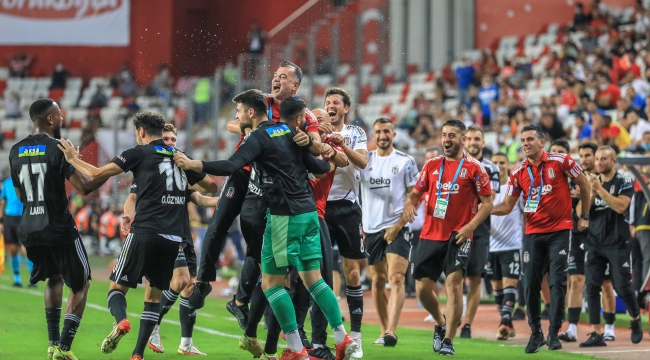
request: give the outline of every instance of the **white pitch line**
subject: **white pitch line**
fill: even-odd
[[[650,352],[650,349],[640,349],[634,350],[631,349],[627,350],[614,350],[594,351],[573,351],[570,353],[579,354],[598,354],[617,353],[629,353],[646,352]]]

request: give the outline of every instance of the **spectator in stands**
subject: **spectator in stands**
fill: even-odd
[[[594,132],[596,141],[601,145],[613,145],[617,146],[619,150],[625,150],[631,145],[631,140],[627,130],[616,124],[612,123],[612,119],[608,114],[603,116],[594,116],[594,127],[598,130]]]
[[[469,100],[470,85],[472,84],[475,72],[475,69],[469,61],[463,56],[455,70],[456,78],[456,82],[459,102],[462,104],[467,104]]]
[[[580,143],[591,140],[592,130],[591,125],[587,124],[585,119],[583,115],[579,114],[575,116],[575,129],[576,129],[574,137]]]
[[[583,4],[579,2],[576,5],[575,12],[573,20],[572,29],[573,31],[584,30],[589,24],[591,20],[591,13],[585,13],[584,11]]]
[[[480,103],[481,107],[482,117],[482,125],[485,127],[490,125],[491,121],[491,103],[496,102],[499,98],[499,91],[497,85],[494,83],[492,75],[488,74],[484,74],[482,77],[481,86],[478,91],[478,99]]]
[[[319,51],[317,59],[317,75],[330,75],[335,76],[334,66],[334,60],[331,55],[327,49],[322,48]]]
[[[434,121],[433,117],[429,114],[423,114],[418,117],[418,121],[417,125],[414,130],[411,134],[411,136],[416,142],[416,147],[421,148],[425,148],[429,146],[430,141],[434,137],[436,132],[435,130]]]
[[[204,77],[199,79],[195,87],[194,94],[194,105],[196,116],[196,124],[202,125],[206,122],[210,116],[210,95],[211,79],[208,77]]]
[[[52,75],[50,89],[64,89],[66,86],[67,78],[69,75],[68,71],[66,70],[61,62],[58,62]]]
[[[623,121],[621,121],[621,125],[622,125],[628,130],[632,144],[637,145],[642,143],[644,134],[650,131],[650,124],[647,120],[642,119],[637,111],[633,109],[629,109],[626,113]]]
[[[539,124],[542,128],[548,135],[551,141],[566,138],[567,134],[562,124],[550,111],[541,115]]]
[[[640,12],[637,12],[636,16],[636,20],[634,28],[635,32],[637,36],[646,36],[648,31],[650,30],[650,9],[646,9]]]
[[[223,69],[222,76],[222,81],[221,85],[222,103],[226,103],[230,101],[234,97],[234,93],[237,80],[239,74],[237,69],[230,60]]]
[[[33,60],[33,56],[23,52],[19,52],[11,56],[7,57],[7,62],[9,70],[9,77],[15,77],[24,78],[29,76],[29,70]]]
[[[594,100],[598,106],[600,108],[604,110],[610,110],[614,109],[620,97],[620,90],[617,85],[613,84],[608,74],[604,72],[600,72],[596,74],[596,83],[598,86],[598,92],[594,95]]]
[[[259,61],[260,55],[263,53],[266,34],[259,26],[258,21],[252,21],[250,30],[248,34],[249,45],[248,46],[248,52],[250,55],[250,60],[251,78],[255,79],[255,73],[257,65]]]
[[[5,114],[5,118],[10,119],[17,119],[21,118],[20,103],[20,95],[17,91],[14,90],[6,92],[4,102]]]
[[[640,145],[646,152],[650,151],[650,131],[648,131],[643,134],[643,136],[642,141]]]
[[[104,85],[100,84],[98,84],[95,92],[91,98],[91,100],[89,106],[88,105],[88,110],[98,110],[106,106],[108,101],[108,98],[105,93],[104,89]]]
[[[157,75],[147,88],[147,95],[152,96],[158,97],[161,101],[166,102],[170,101],[171,95],[171,90],[173,86],[173,80],[169,72],[169,69],[167,65],[162,62],[159,66],[159,70]]]

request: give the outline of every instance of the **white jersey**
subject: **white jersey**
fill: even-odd
[[[348,166],[336,169],[335,176],[327,201],[343,200],[344,199],[358,203],[359,173],[359,169],[350,162]],[[362,149],[367,151],[367,137],[365,131],[360,127],[353,125],[344,125],[342,132],[334,132],[343,135],[345,145],[354,150]]]
[[[524,202],[523,197],[519,197],[513,209],[508,215],[502,216],[491,215],[490,248],[489,252],[495,252],[511,250],[521,250],[523,238],[523,216]],[[500,191],[495,194],[494,204],[498,204],[503,202],[506,196],[507,191],[505,186],[501,186]]]
[[[370,151],[368,155],[368,164],[365,170],[360,170],[362,214],[363,231],[367,233],[376,233],[395,224],[401,217],[407,195],[407,187],[414,186],[418,178],[418,171],[416,163],[413,157],[403,152],[394,149],[388,156],[379,156],[376,150]]]
[[[418,231],[422,230],[425,220],[426,215],[426,211],[425,207],[428,202],[428,192],[423,195],[417,210],[417,215],[414,220],[410,225],[412,231]]]

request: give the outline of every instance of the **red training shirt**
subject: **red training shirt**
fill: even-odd
[[[309,174],[309,178],[310,184],[317,209],[318,215],[320,218],[324,218],[327,199],[331,189],[336,171],[326,173],[321,179],[315,177],[311,174]],[[333,147],[337,152],[343,152],[343,149],[338,145],[334,144],[327,140],[326,143]]]
[[[414,188],[418,191],[429,195],[425,205],[425,221],[420,235],[420,239],[439,241],[448,241],[453,231],[457,231],[471,221],[478,211],[479,196],[491,196],[492,192],[487,172],[479,161],[465,154],[465,160],[453,189],[449,189],[461,160],[454,161],[444,160],[444,166],[441,196],[449,201],[444,219],[434,218],[433,215],[440,185],[439,172],[444,156],[435,157],[426,162],[423,168],[419,179]]]
[[[524,213],[526,217],[526,227],[525,234],[549,233],[573,228],[572,211],[572,201],[568,179],[574,179],[582,173],[581,167],[574,161],[570,155],[559,153],[548,153],[544,151],[540,163],[537,167],[530,164],[528,159],[524,160],[512,171],[507,184],[506,195],[518,197],[523,193],[524,202],[528,199],[531,183],[530,176],[527,169],[529,165],[534,176],[534,187],[532,193],[531,200],[538,200],[539,187],[541,183],[540,169],[543,164],[543,174],[544,186],[536,213]]]

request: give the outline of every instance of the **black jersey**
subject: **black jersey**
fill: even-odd
[[[189,215],[184,222],[186,236],[182,237],[184,241],[190,244],[193,244],[193,240],[191,234],[191,227],[189,219]],[[132,183],[130,189],[130,193],[136,194],[136,207],[137,205],[137,186],[134,180]],[[186,194],[187,200],[185,201],[190,201],[190,196],[197,190],[193,190],[188,187],[186,190]]]
[[[620,214],[613,210],[597,194],[590,207],[590,224],[586,243],[591,246],[602,248],[612,248],[620,246],[629,240],[631,236],[627,219],[629,212],[629,206],[624,213]],[[625,196],[632,198],[634,191],[633,181],[629,176],[616,172],[615,176],[609,181],[602,184],[603,188],[607,190],[614,197]]]
[[[227,160],[222,161],[204,162],[204,171],[209,174],[225,176],[231,174],[242,167],[252,163],[256,171],[256,176],[260,176],[260,186],[265,192],[266,201],[273,215],[296,215],[316,210],[316,208],[308,178],[308,171],[318,175],[328,172],[330,167],[328,162],[317,160],[309,151],[307,147],[300,147],[293,142],[293,137],[297,134],[295,129],[283,123],[276,123],[269,121],[265,121],[249,134],[235,153]]]
[[[479,161],[480,161],[487,173],[490,180],[491,189],[496,192],[500,192],[500,172],[498,166],[492,162],[482,157]],[[490,235],[491,226],[490,215],[475,229],[474,233],[485,238],[489,239]]]
[[[248,188],[246,195],[246,200],[263,200],[265,191],[261,183],[261,180],[265,175],[263,171],[256,163],[251,164],[251,169],[249,181]]]
[[[68,201],[65,185],[65,180],[70,178],[75,169],[65,160],[64,154],[57,146],[60,142],[46,134],[38,135],[30,135],[13,146],[10,151],[9,157],[13,186],[18,189],[23,206],[23,212],[18,231],[20,240],[25,246],[44,245],[61,245],[74,242],[79,236],[74,219],[68,209]]]
[[[131,233],[151,233],[178,236],[182,238],[187,237],[188,230],[186,225],[188,217],[187,204],[187,184],[193,185],[204,178],[205,174],[192,171],[184,171],[176,166],[173,160],[173,152],[181,150],[166,145],[160,138],[146,145],[140,145],[125,151],[112,161],[126,172],[131,171],[133,175],[132,192],[135,192],[137,197],[135,215],[131,228]]]

